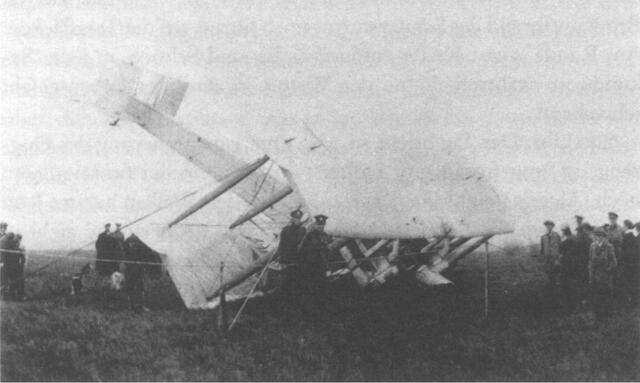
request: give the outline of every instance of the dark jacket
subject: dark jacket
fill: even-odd
[[[301,260],[299,256],[298,249],[306,233],[306,229],[301,225],[289,224],[282,229],[280,236],[280,240],[277,252],[277,255],[281,263],[286,265],[299,263]]]

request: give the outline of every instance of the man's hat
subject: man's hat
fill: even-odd
[[[314,216],[316,223],[323,225],[326,224],[326,220],[329,218],[325,215],[321,214]]]
[[[555,226],[555,223],[554,222],[550,220],[546,220],[544,223],[545,226],[553,226],[551,227]]]
[[[635,226],[634,225],[632,221],[627,219],[623,222],[626,228],[631,229]]]
[[[575,215],[575,218],[581,220],[585,219],[584,218],[583,216],[579,215]]]
[[[6,227],[4,228],[8,227],[8,224],[6,222],[0,222],[0,227]]]
[[[111,225],[111,223],[107,223],[103,226],[106,227],[110,227]]]
[[[561,228],[562,231],[569,231],[571,230],[568,224],[563,224]]]
[[[597,228],[594,232],[595,235],[597,236],[606,237],[607,234],[603,228]]]
[[[301,219],[304,214],[300,209],[296,209],[290,213],[290,215],[292,218]]]
[[[618,216],[618,214],[614,212],[609,212],[608,215],[610,218],[617,218]]]

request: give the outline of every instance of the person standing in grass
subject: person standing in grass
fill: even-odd
[[[329,253],[329,238],[324,229],[326,224],[327,216],[321,214],[314,217],[315,221],[310,227],[299,247],[298,251],[302,260],[299,275],[303,282],[304,309],[307,314],[316,315],[320,315],[324,314],[327,260]]]
[[[578,293],[580,274],[580,258],[578,243],[569,226],[565,225],[562,229],[563,238],[559,249],[561,256],[561,285],[564,308],[571,309],[575,307],[576,298],[578,298]]]
[[[547,232],[541,236],[540,247],[540,257],[542,258],[543,268],[548,277],[547,292],[554,303],[557,303],[559,288],[559,279],[561,270],[560,259],[560,249],[561,239],[560,235],[553,230],[556,224],[552,221],[548,220],[544,222]]]
[[[634,225],[629,219],[624,221],[625,232],[622,239],[620,256],[617,260],[618,262],[617,273],[618,281],[623,296],[627,302],[634,302],[637,293],[638,281],[638,276],[637,272],[638,266],[640,248],[638,246],[638,242],[637,238],[638,234]]]
[[[589,284],[591,292],[591,305],[597,321],[601,322],[607,320],[610,314],[613,295],[613,278],[617,263],[615,252],[613,245],[607,241],[607,232],[602,229],[597,229],[595,232],[594,241],[591,245],[590,249],[588,269],[589,273]]]
[[[284,303],[287,304],[292,303],[296,305],[301,288],[300,267],[301,258],[298,249],[307,232],[305,228],[302,224],[302,218],[304,214],[299,208],[290,213],[290,223],[283,228],[280,234],[280,238],[277,253],[278,260],[283,266],[282,282],[281,286]]]
[[[110,232],[111,224],[107,223],[104,227],[105,229],[98,237],[95,243],[96,251],[96,272],[102,277],[110,276],[113,272],[118,270],[117,264],[114,260],[114,254],[116,250],[116,240],[112,237]]]
[[[15,299],[22,302],[25,298],[25,294],[24,271],[26,263],[26,252],[24,247],[22,244],[22,235],[18,232],[15,237],[15,248],[18,253],[16,254],[18,258],[18,263],[16,271],[15,286]]]

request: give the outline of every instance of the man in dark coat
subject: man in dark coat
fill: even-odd
[[[124,247],[125,257],[124,262],[125,290],[130,306],[133,307],[143,306],[144,288],[144,283],[145,263],[141,262],[146,262],[145,255],[147,248],[134,233],[124,242]]]
[[[609,318],[611,309],[611,305],[613,297],[613,277],[617,264],[614,247],[607,241],[607,232],[600,228],[595,231],[594,241],[591,245],[589,259],[589,283],[591,291],[591,300],[592,308],[598,321],[603,321]]]
[[[113,272],[118,271],[118,265],[115,261],[115,255],[117,243],[115,239],[111,235],[110,230],[111,224],[105,224],[105,229],[98,237],[95,243],[96,251],[96,272],[103,277],[111,275]]]
[[[561,276],[561,281],[560,285],[562,290],[563,303],[566,308],[573,308],[577,296],[576,289],[577,285],[579,257],[578,250],[578,244],[576,239],[568,225],[562,228],[561,231],[563,235],[559,250],[560,254]]]
[[[20,270],[20,262],[21,258],[14,233],[9,232],[0,239],[0,255],[2,259],[4,271],[4,285],[3,296],[12,299],[17,298],[18,294],[17,290],[19,286]]]
[[[618,262],[618,279],[623,297],[627,302],[635,302],[638,294],[638,272],[640,252],[640,248],[638,244],[637,233],[633,223],[629,220],[625,220],[624,223],[625,230],[621,244],[621,253]]]
[[[282,229],[277,253],[278,258],[283,267],[282,291],[286,296],[291,297],[295,296],[300,288],[299,284],[300,262],[301,261],[298,249],[304,238],[307,230],[302,226],[302,220],[303,212],[297,209],[290,214],[291,218],[290,223]]]
[[[329,255],[329,236],[324,232],[327,216],[321,214],[314,217],[315,221],[310,227],[299,247],[299,251],[301,258],[300,276],[302,279],[305,303],[305,311],[311,314],[320,314],[324,311],[325,285],[326,279],[327,259]]]
[[[549,298],[553,304],[556,304],[559,297],[559,286],[561,270],[560,261],[560,245],[561,239],[560,235],[553,230],[556,224],[552,221],[548,220],[544,222],[547,232],[541,236],[540,243],[540,254],[543,264],[543,269],[548,277],[548,282],[546,288]]]

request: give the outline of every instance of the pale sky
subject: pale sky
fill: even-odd
[[[1,6],[1,96],[0,143],[1,165],[0,220],[9,222],[10,230],[23,233],[27,248],[72,248],[95,237],[105,222],[127,222],[211,181],[209,177],[131,123],[110,128],[104,115],[83,103],[78,91],[87,88],[104,54],[180,78],[191,83],[185,102],[176,119],[206,136],[233,136],[259,113],[282,113],[302,118],[312,127],[327,119],[353,122],[362,128],[345,131],[341,123],[317,129],[329,140],[352,140],[364,134],[383,137],[387,134],[441,136],[459,146],[463,154],[484,171],[507,201],[517,229],[507,238],[533,240],[542,232],[545,218],[569,224],[578,212],[594,224],[604,223],[607,211],[616,210],[622,219],[640,220],[640,61],[640,13],[636,2],[620,1],[531,2],[491,1],[357,1],[136,2],[58,1],[4,1]],[[221,205],[220,224],[228,224],[238,206]]]

